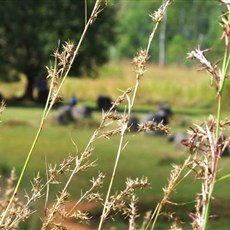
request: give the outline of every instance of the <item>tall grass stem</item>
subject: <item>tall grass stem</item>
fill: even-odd
[[[0,221],[0,225],[3,225],[2,224],[5,219],[9,209],[17,193],[24,175],[25,173],[30,160],[33,152],[38,140],[44,125],[46,119],[55,102],[56,98],[54,98],[50,101],[52,90],[53,85],[51,82],[51,88],[49,91],[49,95],[48,95],[45,107],[43,111],[43,113],[39,128],[32,144],[24,164],[18,180],[14,191],[12,195],[5,211]],[[85,26],[77,46],[75,50],[69,66],[64,75],[56,93],[56,97],[60,91],[67,76],[78,53],[84,38],[89,26],[92,24],[96,17],[99,9],[101,0],[96,0],[95,4],[90,17],[86,25]]]

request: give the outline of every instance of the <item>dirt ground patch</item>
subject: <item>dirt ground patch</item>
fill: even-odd
[[[90,213],[98,213],[99,215],[100,208],[99,210],[100,205],[97,203],[82,203],[78,205],[77,206],[77,207],[73,209],[73,208],[75,204],[74,202],[67,202],[63,207],[67,213],[71,213],[70,215],[77,211],[85,212]],[[78,224],[74,217],[66,218],[65,220],[58,214],[57,214],[54,221],[55,223],[64,225],[66,228],[66,230],[96,230],[97,228],[90,225],[84,224]],[[52,205],[53,204],[50,204],[50,208]]]

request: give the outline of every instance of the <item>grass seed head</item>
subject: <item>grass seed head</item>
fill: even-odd
[[[230,0],[219,0],[219,2],[223,4],[230,5]]]
[[[90,224],[90,220],[91,218],[88,213],[80,211],[81,210],[78,210],[72,214],[71,215],[70,217],[75,218],[78,222],[82,224],[86,224],[88,225]]]
[[[137,78],[138,79],[144,75],[145,71],[145,65],[148,59],[148,55],[146,50],[140,50],[137,54],[133,59],[133,60],[132,64],[133,63],[135,67],[135,70]]]
[[[230,5],[228,4],[227,3],[228,8],[228,12],[225,13],[221,15],[220,20],[220,24],[223,30],[222,38],[226,39],[225,40],[225,44],[227,48],[229,46],[230,38]]]
[[[165,134],[168,134],[169,132],[169,127],[167,125],[163,125],[163,123],[162,122],[158,123],[153,120],[154,121],[148,121],[144,123],[138,125],[139,127],[138,131],[140,132],[142,131],[146,132],[147,131],[160,131]]]
[[[153,21],[157,23],[161,22],[162,19],[164,15],[163,7],[160,7],[159,9],[152,14],[149,15]]]

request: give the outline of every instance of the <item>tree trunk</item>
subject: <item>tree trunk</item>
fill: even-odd
[[[27,82],[24,93],[22,97],[23,100],[28,100],[33,101],[34,99],[33,95],[34,83],[34,78],[30,77],[26,75]]]
[[[167,16],[167,12],[166,10],[162,20],[160,29],[159,42],[159,64],[162,68],[165,64],[165,38],[166,28]],[[163,4],[166,4],[166,0],[163,0]]]

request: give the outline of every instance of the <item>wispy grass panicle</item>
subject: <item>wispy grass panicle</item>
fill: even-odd
[[[63,216],[64,212],[64,208],[63,207],[66,201],[69,200],[69,196],[68,192],[64,191],[58,196],[57,195],[57,200],[51,207],[46,210],[46,216],[43,218],[41,230],[53,229],[54,227],[59,225],[63,227],[60,229],[64,229],[65,227],[62,222],[61,224],[60,221],[56,222],[56,215],[58,214],[61,216]]]
[[[163,192],[164,194],[162,199],[157,205],[155,208],[155,209],[151,214],[151,216],[146,224],[144,229],[146,230],[150,229],[152,230],[154,229],[159,216],[161,213],[164,206],[169,203],[170,204],[175,204],[169,200],[171,195],[175,190],[178,185],[188,176],[191,171],[189,171],[183,176],[181,176],[182,172],[191,164],[191,158],[192,157],[188,156],[182,165],[177,165],[173,164],[172,166],[173,168],[171,171],[170,177],[168,181],[168,185],[164,188],[163,187]]]
[[[145,66],[148,59],[148,54],[146,50],[140,50],[137,54],[133,59],[133,63],[135,67],[136,76],[138,80],[144,75],[145,71]]]
[[[164,3],[152,14],[150,14],[150,16],[155,23],[160,23],[162,21],[166,8],[175,0],[166,0],[168,1],[164,1]]]
[[[173,217],[172,220],[173,222],[171,226],[170,225],[170,230],[183,230],[183,223],[179,218],[175,217]]]
[[[219,87],[220,78],[219,73],[220,73],[218,69],[217,63],[212,63],[209,61],[208,60],[204,54],[204,53],[208,51],[208,49],[202,50],[199,49],[201,48],[197,48],[189,53],[188,54],[187,58],[192,60],[194,59],[198,61],[201,65],[201,69],[203,69],[210,73],[211,79],[213,83],[214,80],[217,91]]]
[[[136,205],[138,200],[136,196],[134,194],[131,198],[130,205],[129,204],[130,208],[129,221],[129,230],[133,230],[137,229],[136,219],[139,217],[138,212]]]
[[[94,178],[94,176],[91,181],[92,184],[90,188],[84,193],[83,192],[80,198],[70,210],[67,215],[70,215],[80,203],[81,202],[84,200],[88,201],[89,202],[102,202],[102,199],[103,201],[101,194],[96,190],[100,188],[101,188],[104,182],[105,175],[103,173],[99,173],[97,177],[98,178]]]
[[[5,109],[6,105],[4,100],[3,99],[0,103],[0,123],[1,121],[1,116],[3,112]]]
[[[0,226],[4,225],[5,220],[15,198],[24,175],[30,160],[33,152],[41,133],[46,120],[55,102],[59,95],[62,86],[65,80],[68,75],[74,61],[78,53],[83,41],[87,31],[89,27],[96,19],[99,13],[101,12],[102,0],[96,0],[93,9],[89,18],[86,24],[79,40],[79,41],[75,48],[72,43],[66,42],[62,47],[62,51],[60,52],[57,50],[54,54],[55,59],[53,67],[47,69],[48,71],[48,75],[51,79],[51,83],[49,93],[43,113],[40,124],[39,128],[36,134],[33,142],[29,151],[21,172],[17,183],[15,189],[7,206],[6,209],[1,216],[0,222]],[[60,84],[59,82],[60,79]]]
[[[123,119],[121,120],[120,125],[120,139],[116,158],[111,177],[110,182],[106,196],[103,209],[101,216],[100,222],[97,230],[101,230],[104,222],[107,216],[107,214],[110,210],[109,200],[111,191],[116,173],[121,153],[124,147],[124,136],[128,129],[129,129],[128,122],[131,115],[139,85],[140,81],[143,76],[145,72],[145,66],[147,61],[149,57],[149,52],[150,46],[154,37],[158,26],[161,20],[159,17],[158,19],[153,27],[152,31],[149,37],[146,49],[141,49],[134,58],[133,61],[136,76],[136,80],[132,95],[130,98],[128,95],[125,96],[127,100],[127,113],[124,113]],[[160,14],[163,16],[168,6],[172,1],[173,0],[167,0],[163,5],[159,7]]]
[[[221,122],[222,98],[222,94],[225,82],[228,74],[227,73],[229,68],[230,56],[229,50],[230,32],[230,23],[229,18],[230,12],[229,1],[221,0],[219,1],[227,6],[227,12],[223,13],[220,18],[220,24],[223,30],[222,40],[224,39],[225,50],[223,56],[222,62],[219,61],[214,64],[212,64],[208,61],[204,55],[205,50],[203,51],[197,49],[188,54],[188,58],[195,59],[200,63],[204,69],[208,71],[215,83],[216,92],[217,98],[217,113],[216,118],[206,123],[203,127],[196,125],[196,129],[193,129],[193,133],[187,144],[191,150],[192,149],[195,154],[196,158],[194,161],[197,163],[198,168],[200,168],[199,172],[202,172],[196,177],[202,180],[201,192],[197,199],[197,208],[196,214],[189,214],[193,221],[194,228],[201,229],[206,229],[209,217],[209,212],[214,189],[218,166],[219,160],[224,149],[223,146],[225,145],[221,137]],[[221,68],[218,66],[222,64]]]
[[[33,202],[42,196],[45,196],[45,208],[41,230],[56,229],[67,229],[64,219],[74,218],[77,223],[90,224],[92,218],[91,214],[78,209],[82,202],[95,202],[103,207],[98,228],[101,230],[107,219],[112,218],[119,213],[129,220],[129,230],[138,229],[137,220],[139,218],[138,201],[135,191],[150,186],[146,177],[134,179],[127,178],[125,189],[112,193],[113,184],[116,177],[120,157],[127,145],[125,139],[130,130],[129,123],[138,91],[139,85],[146,70],[146,63],[150,57],[149,50],[159,24],[163,19],[166,9],[173,0],[164,0],[162,5],[150,16],[154,24],[145,48],[139,51],[133,60],[135,79],[134,86],[122,91],[120,96],[115,99],[108,111],[102,111],[101,121],[83,150],[78,151],[76,144],[72,141],[76,149],[76,153],[66,158],[59,164],[46,164],[46,182],[42,181],[40,173],[32,180],[30,193],[26,193],[26,202],[19,201],[18,191],[26,169],[46,120],[55,102],[61,98],[60,91],[78,53],[88,27],[95,22],[99,13],[103,10],[102,3],[107,4],[107,1],[97,0],[90,16],[86,15],[85,27],[79,42],[76,46],[70,42],[59,44],[53,55],[54,59],[53,65],[47,68],[48,73],[47,77],[50,81],[50,91],[41,120],[40,126],[27,157],[18,181],[15,186],[15,175],[13,171],[7,183],[6,192],[2,194],[0,205],[0,229],[18,229],[20,221],[24,221],[30,217],[35,210],[31,209]],[[201,124],[193,124],[188,133],[188,138],[181,142],[190,150],[185,162],[179,165],[173,164],[171,173],[167,184],[163,189],[163,197],[153,211],[147,213],[142,224],[141,230],[154,229],[159,216],[163,215],[172,223],[170,229],[175,230],[182,229],[182,222],[174,213],[163,210],[166,205],[181,205],[172,201],[172,194],[180,183],[192,173],[195,179],[200,182],[201,188],[196,197],[195,210],[188,213],[193,229],[206,230],[209,217],[209,212],[218,170],[218,163],[225,149],[230,147],[230,138],[223,135],[223,129],[230,126],[230,120],[221,120],[222,95],[229,68],[230,56],[229,48],[230,38],[230,0],[218,0],[227,7],[227,11],[220,16],[220,24],[223,30],[223,35],[225,50],[223,58],[213,63],[207,58],[206,53],[210,49],[195,49],[188,54],[188,58],[199,62],[201,69],[207,71],[215,87],[217,102],[217,114]],[[104,173],[99,173],[90,180],[91,184],[87,190],[82,190],[79,200],[72,202],[69,192],[69,187],[77,173],[83,172],[96,166],[96,161],[92,159],[92,155],[95,150],[94,142],[100,138],[111,139],[114,135],[119,136],[115,160],[106,194],[101,194],[100,190],[103,185],[105,177]],[[158,131],[164,134],[169,134],[169,126],[153,121],[139,124],[139,131]],[[55,202],[49,203],[50,187],[54,184],[60,184],[60,178],[63,174],[67,175],[67,179],[62,185],[61,191],[57,194]],[[0,116],[4,109],[4,102],[0,104]],[[120,105],[124,106],[124,110],[120,113]],[[65,207],[68,202],[70,208]]]
[[[6,215],[6,217],[5,222],[1,223],[0,225],[0,229],[18,229],[20,221],[24,221],[28,219],[31,216],[32,212],[29,208],[25,206],[25,204],[16,197],[13,199],[11,208],[8,211],[7,208],[8,204],[14,192],[15,188],[15,182],[17,179],[16,175],[15,170],[12,170],[11,173],[10,177],[7,179],[7,183],[5,188],[1,193],[0,212],[1,212],[0,216],[1,218]],[[5,214],[6,210],[9,213]]]
[[[80,211],[81,210],[79,210],[75,211],[72,215],[71,213],[70,217],[75,219],[78,223],[83,224],[90,225],[90,219],[92,219],[92,217],[90,217],[88,213]]]
[[[0,103],[0,115],[5,109],[6,105],[4,100],[3,99]]]
[[[144,131],[142,132],[151,131],[159,131],[163,133],[163,134],[167,134],[169,133],[169,129],[168,125],[164,125],[163,122],[158,123],[153,120],[154,121],[148,121],[144,123],[139,124],[138,127],[139,125],[138,131],[140,132]]]
[[[225,13],[221,15],[220,20],[220,24],[223,30],[223,33],[222,38],[225,39],[225,46],[227,47],[229,46],[230,38],[230,28],[229,13],[230,8],[229,7],[229,3],[225,5],[228,7],[228,11]]]
[[[213,185],[215,181],[217,170],[218,162],[224,150],[229,144],[228,138],[223,138],[222,134],[217,141],[216,138],[216,132],[218,125],[212,115],[207,121],[201,125],[195,125],[195,128],[191,128],[188,139],[182,143],[189,148],[191,155],[193,165],[189,166],[195,174],[195,179],[201,181],[201,192],[197,194],[196,203],[196,213],[190,213],[189,215],[192,220],[193,225],[194,229],[204,229],[207,223],[205,218],[207,214],[207,206],[212,193]],[[220,125],[220,131],[224,126]],[[229,122],[226,122],[227,127]]]
[[[132,222],[137,218],[136,208],[135,206],[136,202],[136,198],[135,193],[137,189],[144,189],[148,187],[149,185],[148,181],[146,177],[140,178],[142,179],[136,178],[135,180],[128,178],[127,177],[126,184],[126,188],[123,190],[111,196],[108,200],[106,204],[106,212],[105,212],[102,217],[104,222],[111,214],[112,216],[117,213],[120,213],[126,217],[129,217],[131,222],[129,226],[133,226],[136,224]]]

